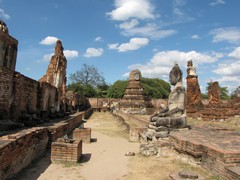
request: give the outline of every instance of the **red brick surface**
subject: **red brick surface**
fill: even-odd
[[[81,140],[76,140],[72,143],[59,141],[55,142],[52,142],[51,149],[51,161],[54,162],[59,162],[57,161],[66,162],[77,162],[79,161],[82,154],[82,140],[80,139]]]
[[[175,149],[181,152],[189,154],[195,157],[201,158],[202,165],[208,169],[209,169],[223,177],[228,177],[228,173],[225,167],[234,166],[240,166],[240,133],[230,130],[204,126],[200,126],[192,129],[188,131],[174,132],[171,133],[170,136],[173,142]]]

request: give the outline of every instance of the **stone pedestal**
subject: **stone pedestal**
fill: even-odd
[[[66,142],[62,137],[55,142],[52,143],[51,148],[51,161],[54,162],[77,162],[79,161],[82,154],[82,140],[69,140]]]
[[[76,128],[73,132],[73,139],[78,140],[82,139],[82,141],[86,143],[90,143],[91,141],[91,128]]]

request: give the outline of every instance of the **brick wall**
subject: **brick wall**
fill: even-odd
[[[24,112],[22,111],[29,111],[29,109],[35,111],[37,110],[38,96],[38,82],[21,74],[17,72],[15,72],[13,82],[13,91],[14,97],[11,109],[11,117],[9,118],[17,120],[16,119]]]
[[[82,120],[83,112],[82,113],[78,113],[63,122],[56,123],[47,127],[43,128],[31,128],[27,130],[22,130],[18,133],[14,133],[9,135],[7,135],[0,137],[0,179],[4,179],[9,178],[31,163],[31,161],[37,158],[47,150],[49,144],[53,142],[67,134],[70,134],[75,128],[79,126]],[[78,154],[79,156],[79,151]]]
[[[79,127],[82,121],[82,118],[84,113],[80,112],[82,113],[77,113],[73,115],[72,116],[71,118],[65,121],[57,123],[56,125],[49,127],[49,136],[50,142],[56,141],[58,138],[62,137],[67,134],[71,134],[72,131],[77,127]]]
[[[77,162],[79,161],[82,154],[82,139],[74,140],[74,142],[65,142],[63,138],[61,138],[57,140],[57,141],[52,143],[51,148],[51,161],[54,162]]]
[[[0,67],[0,111],[1,111],[5,111],[4,116],[8,116],[5,118],[8,118],[11,104],[12,96],[12,90],[13,76],[13,72],[7,69]],[[1,112],[0,113],[1,116]],[[1,117],[0,118],[1,120]]]
[[[19,133],[14,134],[2,137],[1,136],[0,145],[0,179],[4,179],[12,176],[31,163],[31,161],[35,159],[44,153],[46,149],[46,146],[48,142],[48,133],[47,128],[32,128],[34,129],[27,130],[23,130]]]

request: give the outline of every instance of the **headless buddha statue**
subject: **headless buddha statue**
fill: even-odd
[[[182,79],[182,72],[178,65],[176,63],[170,72],[169,77],[170,84],[174,86],[174,87],[170,94],[169,95],[168,103],[168,107],[160,112],[153,114],[150,118],[150,124],[157,127],[162,126],[172,128],[177,128],[186,127],[187,122],[186,122],[185,101],[185,87],[183,86]]]

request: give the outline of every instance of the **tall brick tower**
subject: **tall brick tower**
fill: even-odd
[[[15,71],[16,62],[18,45],[18,41],[12,37],[8,34],[8,28],[6,24],[1,20],[0,21],[0,67],[3,67],[12,71]]]

